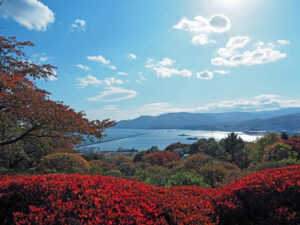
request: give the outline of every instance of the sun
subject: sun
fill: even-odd
[[[242,1],[243,0],[217,0],[218,4],[222,4],[226,6],[235,6],[239,5]]]

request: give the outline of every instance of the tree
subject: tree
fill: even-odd
[[[97,141],[103,137],[103,131],[107,128],[112,126],[116,123],[108,119],[101,121],[97,120],[91,121],[85,118],[85,112],[78,112],[61,102],[53,101],[50,98],[50,93],[44,90],[38,88],[32,80],[39,79],[47,79],[52,76],[56,76],[54,70],[56,68],[48,64],[38,65],[28,60],[23,50],[24,47],[28,47],[35,46],[30,41],[22,42],[17,41],[15,37],[8,38],[0,37],[0,128],[0,150],[7,146],[14,144],[21,144],[29,138],[45,139],[50,138],[56,148],[76,145],[84,140],[83,135],[90,141]]]
[[[288,140],[289,138],[288,134],[286,132],[282,132],[281,137],[281,139]]]
[[[222,145],[224,146],[225,150],[226,153],[229,154],[230,159],[228,160],[233,163],[237,162],[237,159],[238,155],[242,150],[244,146],[244,141],[240,138],[242,137],[238,137],[238,135],[233,132],[229,134],[228,135],[225,139],[222,140]]]
[[[268,146],[273,144],[279,140],[279,136],[275,133],[272,132],[268,134],[257,140],[255,144],[249,153],[252,161],[252,165],[254,165],[262,162],[263,157],[265,148]]]
[[[188,145],[187,144],[183,144],[180,142],[175,142],[177,143],[173,143],[166,147],[165,150],[173,151],[173,150],[187,147]]]

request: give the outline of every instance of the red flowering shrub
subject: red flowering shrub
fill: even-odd
[[[0,212],[1,224],[128,224],[266,224],[300,224],[300,166],[293,166],[284,168],[267,170],[244,178],[228,186],[216,189],[193,187],[181,187],[161,188],[150,186],[139,182],[100,176],[76,175],[39,175],[35,176],[15,175],[5,175],[0,178]]]
[[[170,162],[174,161],[178,161],[179,160],[179,156],[177,153],[166,150],[164,151],[156,152],[149,154],[143,156],[142,158],[142,162],[147,163],[149,163],[153,165],[165,165]]]
[[[213,201],[214,208],[216,213],[219,217],[220,224],[258,224],[262,225],[293,224],[300,224],[300,166],[291,166],[286,168],[271,169],[256,173],[241,179],[228,186],[215,190],[215,195]]]
[[[212,224],[210,218],[212,214],[212,207],[210,202],[206,199],[202,199],[199,195],[194,197],[194,192],[177,189],[158,188],[135,181],[131,181],[109,177],[81,175],[49,175],[27,176],[4,176],[0,178],[0,217],[3,224],[82,224]],[[197,192],[201,192],[202,188],[196,188]]]

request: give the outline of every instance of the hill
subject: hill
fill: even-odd
[[[257,130],[272,131],[288,131],[299,132],[300,130],[300,113],[296,113],[294,114],[290,114],[282,116],[273,117],[268,119],[258,119],[247,121],[233,123],[229,123],[218,125],[214,128],[224,130],[237,130],[246,131],[244,130],[253,131]]]
[[[293,120],[298,121],[300,118],[300,108],[286,108],[284,109],[267,111],[253,112],[236,112],[214,113],[189,113],[185,112],[164,114],[157,116],[142,116],[132,120],[127,120],[119,121],[115,128],[122,128],[145,129],[198,129],[209,130],[214,129],[229,130],[270,130],[274,129],[279,130],[289,130],[291,129],[296,130],[300,129],[300,125],[297,123],[293,123]]]

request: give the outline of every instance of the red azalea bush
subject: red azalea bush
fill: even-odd
[[[219,216],[220,224],[258,224],[262,225],[293,224],[300,224],[300,166],[290,166],[290,167],[271,169],[252,174],[235,182],[228,186],[219,189],[215,189],[215,195],[212,200],[214,207],[215,213]]]
[[[215,189],[209,188],[183,187],[160,188],[147,185],[139,182],[100,176],[76,175],[39,175],[35,176],[15,175],[8,175],[0,177],[0,216],[2,224],[129,224],[266,224],[300,224],[300,196],[300,166],[291,166],[286,168],[266,170],[246,177],[228,186]]]
[[[170,162],[177,161],[179,160],[179,156],[177,153],[166,150],[158,152],[156,152],[149,154],[143,156],[142,158],[142,162],[147,163],[149,163],[153,165],[165,165]]]
[[[101,176],[75,175],[48,175],[26,176],[3,176],[0,180],[0,217],[3,224],[103,224],[211,224],[212,206],[210,202],[206,199],[202,199],[200,195],[193,197],[193,190],[188,194],[178,189],[157,188],[140,182]],[[202,188],[197,188],[198,193]]]

